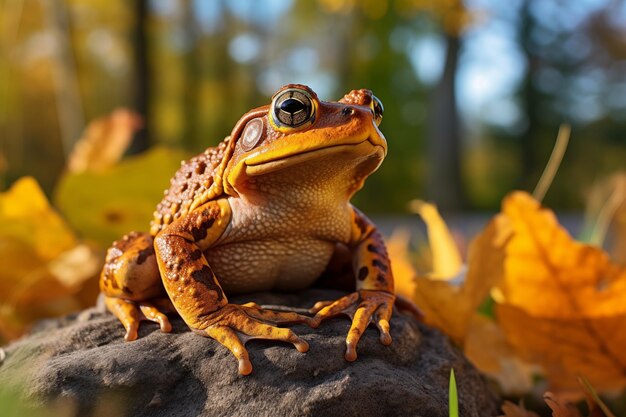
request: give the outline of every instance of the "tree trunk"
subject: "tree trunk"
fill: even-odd
[[[134,4],[135,21],[133,38],[134,36],[135,86],[135,101],[136,111],[142,116],[144,123],[144,127],[136,133],[134,140],[128,152],[132,154],[141,152],[147,149],[151,143],[150,136],[150,82],[148,40],[148,0],[137,0]]]
[[[460,124],[456,100],[456,75],[461,42],[458,36],[447,34],[446,39],[447,46],[444,70],[431,101],[431,116],[429,120],[427,143],[429,167],[427,181],[427,194],[429,199],[433,201],[441,208],[447,210],[459,210],[465,207],[465,198],[461,175],[461,147]]]
[[[537,110],[542,99],[533,81],[533,77],[536,73],[540,64],[540,59],[533,50],[531,36],[534,29],[535,23],[529,9],[531,0],[525,0],[521,8],[520,27],[520,43],[527,62],[526,71],[521,88],[522,104],[527,120],[527,124],[521,139],[522,159],[522,176],[518,185],[521,189],[531,189],[538,179],[540,169],[545,162],[539,135],[540,129]]]

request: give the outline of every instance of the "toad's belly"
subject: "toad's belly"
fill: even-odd
[[[331,242],[312,239],[289,239],[284,240],[254,241],[241,242],[215,247],[206,251],[205,255],[226,294],[231,294],[273,290],[294,291],[309,287],[325,269],[335,248],[335,244]]]

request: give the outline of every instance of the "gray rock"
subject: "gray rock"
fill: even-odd
[[[5,390],[11,388],[6,382],[22,383],[21,390],[30,403],[62,410],[61,415],[92,416],[110,415],[121,416],[400,416],[448,417],[448,381],[450,368],[454,368],[459,392],[460,416],[497,416],[497,400],[484,379],[442,334],[396,312],[391,322],[392,345],[384,346],[379,342],[377,329],[372,326],[364,335],[358,347],[358,360],[352,363],[346,362],[343,357],[349,321],[341,318],[329,320],[315,330],[301,325],[292,328],[310,344],[310,351],[303,355],[289,345],[263,341],[250,341],[247,346],[255,369],[249,377],[239,376],[233,355],[216,342],[190,332],[180,318],[172,318],[173,334],[162,334],[153,323],[142,323],[139,341],[124,342],[122,325],[111,315],[94,308],[62,319],[41,322],[30,335],[5,347],[7,356],[0,368],[0,378]],[[326,290],[310,290],[297,294],[257,294],[234,298],[230,301],[308,307],[316,301],[338,298],[342,293]]]

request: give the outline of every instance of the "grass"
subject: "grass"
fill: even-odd
[[[459,417],[458,406],[458,400],[457,389],[454,371],[452,368],[450,372],[449,387],[449,417]]]

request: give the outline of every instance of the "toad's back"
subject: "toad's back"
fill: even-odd
[[[151,225],[151,234],[156,235],[161,229],[180,217],[186,215],[193,202],[207,192],[212,186],[220,164],[225,157],[230,137],[226,139],[216,146],[207,149],[202,153],[182,163],[179,169],[171,179],[170,186],[165,192],[163,198],[156,208]]]

